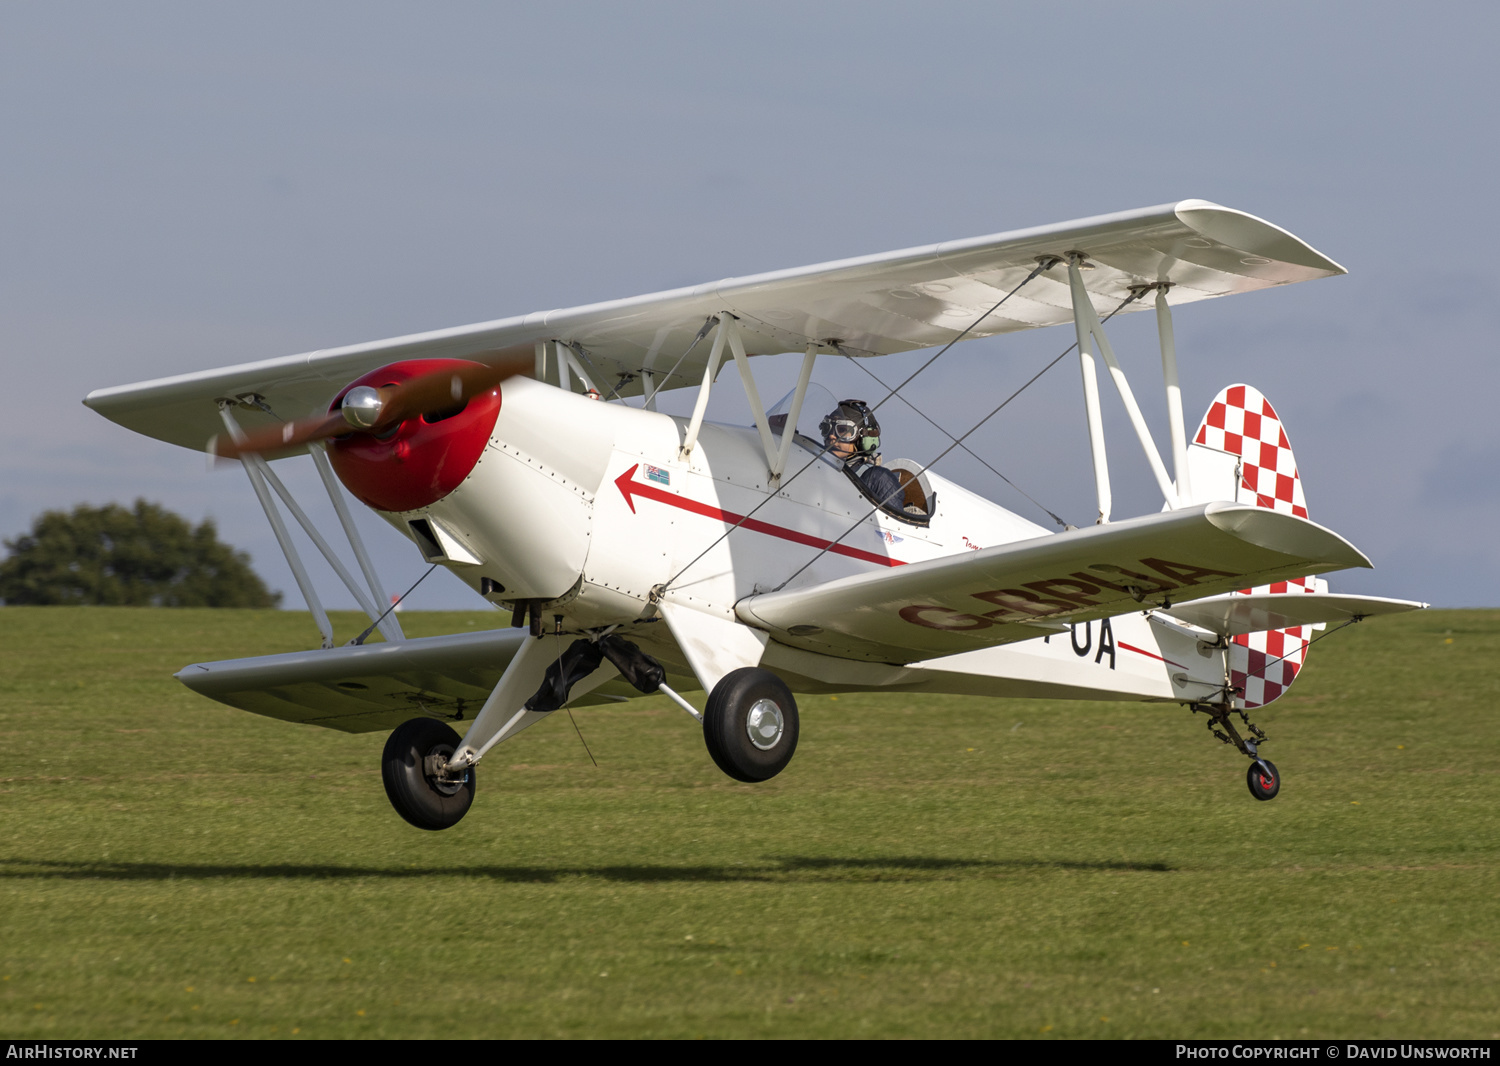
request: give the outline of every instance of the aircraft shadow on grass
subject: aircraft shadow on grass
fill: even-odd
[[[819,882],[922,881],[985,879],[1004,874],[1058,870],[1082,872],[1171,872],[1174,868],[1165,862],[1083,861],[1020,858],[996,860],[905,856],[874,857],[774,856],[741,865],[682,865],[527,866],[477,865],[386,867],[325,864],[196,864],[101,861],[65,861],[16,858],[0,859],[0,879],[41,879],[149,881],[235,879],[336,880],[374,878],[474,877],[513,883],[555,883],[573,879],[592,879],[628,883]]]

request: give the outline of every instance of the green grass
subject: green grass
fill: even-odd
[[[660,698],[574,713],[600,764],[592,766],[563,715],[496,749],[480,767],[476,806],[455,830],[427,834],[401,823],[385,802],[377,764],[383,736],[351,736],[259,718],[197,698],[169,676],[187,662],[307,647],[307,618],[286,612],[3,608],[0,627],[0,1035],[22,1038],[552,1036],[1496,1037],[1500,898],[1496,833],[1500,611],[1435,612],[1366,622],[1319,644],[1293,693],[1258,715],[1286,783],[1278,800],[1257,804],[1244,787],[1245,760],[1211,739],[1200,718],[1175,708],[876,695],[804,698],[800,753],[783,776],[757,787],[730,782],[711,765],[695,724]],[[496,623],[498,614],[404,615],[416,635]]]

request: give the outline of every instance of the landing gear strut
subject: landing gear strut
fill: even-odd
[[[1209,716],[1208,731],[1225,744],[1231,744],[1253,761],[1247,771],[1248,788],[1256,800],[1265,801],[1272,799],[1279,793],[1281,781],[1279,772],[1273,763],[1259,756],[1257,747],[1268,739],[1265,733],[1249,720],[1245,712],[1226,704],[1193,704],[1190,708],[1195,714],[1201,712]],[[1237,714],[1251,735],[1249,739],[1242,737],[1231,721],[1230,714]]]

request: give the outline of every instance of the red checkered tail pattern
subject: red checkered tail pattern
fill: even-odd
[[[1299,473],[1285,429],[1270,402],[1253,386],[1238,384],[1223,389],[1213,401],[1188,450],[1192,502],[1228,501],[1261,507],[1305,518],[1308,514]],[[1305,626],[1233,636],[1229,652],[1230,683],[1238,693],[1235,703],[1246,710],[1272,703],[1289,688],[1303,665],[1314,627]],[[1327,591],[1327,583],[1310,576],[1240,591],[1244,594]]]

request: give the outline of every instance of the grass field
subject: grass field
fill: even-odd
[[[870,695],[803,699],[801,750],[784,775],[758,787],[730,782],[711,765],[694,722],[660,698],[575,712],[597,768],[562,715],[495,750],[480,767],[476,806],[455,830],[424,834],[389,810],[377,771],[382,735],[351,736],[254,717],[193,696],[170,677],[187,662],[307,647],[312,625],[291,612],[0,608],[0,1035],[25,1038],[565,1036],[1500,1037],[1500,824],[1499,611],[1438,612],[1368,621],[1318,644],[1295,690],[1259,716],[1286,784],[1274,802],[1255,803],[1244,785],[1245,762],[1179,708]],[[404,615],[416,636],[497,623],[499,614]]]

